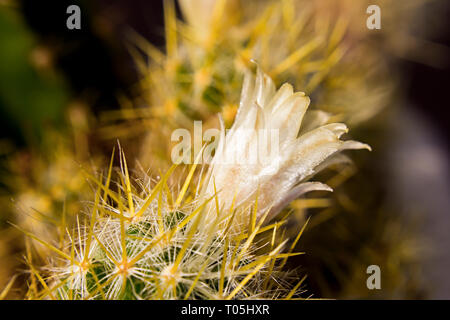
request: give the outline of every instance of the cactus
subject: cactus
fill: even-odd
[[[144,175],[138,183],[132,184],[124,152],[120,150],[120,169],[116,186],[111,186],[113,156],[105,181],[89,176],[97,188],[91,213],[83,224],[78,222],[75,230],[67,234],[65,246],[60,249],[28,232],[24,232],[57,254],[53,267],[47,267],[50,276],[46,282],[30,263],[31,271],[41,282],[43,290],[30,292],[31,298],[87,299],[91,298],[118,299],[226,299],[294,297],[304,279],[289,291],[285,282],[272,280],[283,274],[282,268],[289,256],[301,254],[291,252],[299,238],[298,235],[290,249],[284,252],[288,238],[276,237],[277,230],[288,218],[271,221],[292,199],[308,191],[331,189],[319,183],[305,183],[297,185],[299,181],[312,176],[315,170],[327,165],[326,160],[341,150],[368,148],[368,146],[354,141],[343,142],[338,139],[346,125],[336,124],[323,126],[297,137],[309,100],[304,94],[293,95],[290,85],[282,86],[277,94],[270,78],[259,70],[253,86],[251,74],[243,87],[241,101],[235,128],[223,136],[212,162],[211,170],[206,176],[198,175],[197,182],[193,183],[197,164],[193,164],[179,191],[173,195],[174,188],[167,183],[175,168],[176,164],[156,181]],[[237,143],[232,141],[239,127],[246,124],[261,126],[260,130],[279,129],[283,147],[275,157],[284,159],[277,169],[272,161],[257,170],[243,170],[249,165],[231,164],[224,167],[220,165],[223,155],[235,148]],[[265,112],[272,122],[258,122],[255,112]],[[248,144],[256,144],[252,132],[238,138]],[[273,182],[282,187],[274,198],[270,187]],[[296,171],[300,178],[293,181],[292,176]],[[291,149],[296,145],[302,147],[294,153]],[[282,120],[290,117],[296,124]],[[267,238],[267,233],[272,233],[272,238]],[[256,194],[254,201],[248,201]],[[272,173],[261,176],[266,171]]]

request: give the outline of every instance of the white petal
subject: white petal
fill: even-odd
[[[281,87],[277,92],[272,98],[270,102],[265,107],[266,113],[270,114],[276,111],[289,97],[293,95],[293,88],[290,84],[286,83],[281,86]]]
[[[297,137],[301,124],[304,115],[310,103],[310,99],[300,94],[296,93],[289,98],[278,111],[273,114],[270,122],[271,124],[271,128],[279,129],[280,141],[283,142],[288,142],[293,141]]]
[[[344,141],[339,150],[350,150],[366,149],[370,151],[372,151],[371,147],[367,144],[362,143],[357,141],[349,140],[348,141]]]
[[[305,115],[301,125],[300,134],[301,135],[312,130],[324,125],[327,123],[331,116],[329,113],[319,110],[309,110]]]
[[[270,212],[266,221],[267,223],[272,218],[276,216],[279,212],[291,202],[295,199],[308,192],[315,191],[327,191],[332,192],[333,190],[328,185],[318,182],[306,182],[299,185],[293,188],[288,192],[281,198],[271,207]],[[264,212],[260,213],[263,214]]]
[[[235,119],[233,126],[239,126],[243,119],[245,118],[249,108],[253,105],[252,101],[254,96],[254,88],[255,80],[253,75],[250,71],[246,71],[244,75],[243,85],[241,93],[240,101],[238,110]]]
[[[254,100],[256,101],[259,106],[264,107],[270,100],[275,93],[276,89],[274,84],[272,80],[268,75],[264,74],[259,66],[257,68],[257,74],[255,84]]]

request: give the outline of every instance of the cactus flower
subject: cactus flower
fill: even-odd
[[[303,125],[302,121],[311,100],[302,92],[294,92],[292,86],[286,83],[277,91],[271,78],[258,68],[256,78],[249,72],[245,75],[238,112],[230,130],[225,131],[222,124],[221,136],[215,154],[208,171],[208,183],[204,185],[207,196],[213,195],[216,188],[221,208],[229,208],[234,201],[235,206],[251,206],[257,197],[258,204],[257,219],[270,210],[266,222],[272,218],[291,201],[307,192],[317,190],[332,191],[331,187],[319,182],[307,182],[313,175],[336,159],[336,155],[341,151],[348,149],[370,149],[369,145],[354,141],[341,141],[340,136],[348,131],[347,126],[342,123],[323,124],[323,116],[314,129],[313,120]],[[271,154],[267,157],[261,157],[261,154]],[[249,220],[243,216],[241,222]]]

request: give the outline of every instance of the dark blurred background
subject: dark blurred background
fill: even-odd
[[[87,0],[58,1],[40,0],[0,1],[0,157],[8,153],[10,149],[40,145],[43,135],[49,128],[65,130],[67,122],[65,111],[74,104],[84,105],[94,117],[100,117],[102,112],[120,108],[120,96],[132,96],[131,89],[138,79],[137,70],[127,49],[132,29],[158,47],[164,49],[163,1]],[[447,247],[450,242],[450,237],[447,231],[450,224],[448,196],[448,149],[450,138],[448,93],[450,81],[450,20],[450,9],[449,0],[432,1],[424,7],[425,13],[421,14],[410,27],[411,34],[423,41],[418,47],[399,54],[387,51],[390,62],[400,74],[401,87],[404,98],[388,133],[393,137],[384,137],[390,144],[383,154],[379,153],[367,165],[379,166],[368,175],[375,180],[380,171],[388,178],[383,190],[386,194],[395,193],[395,198],[402,202],[403,210],[408,212],[423,206],[428,215],[422,229],[436,245],[435,250],[441,253],[428,260],[429,283],[437,289],[430,297],[450,298],[450,281],[444,276],[450,266],[450,260]],[[73,4],[80,5],[82,30],[70,30],[66,29],[67,7]],[[1,6],[17,8],[18,15],[14,16],[7,13]],[[428,53],[430,42],[438,55]],[[381,45],[379,50],[386,50]]]
[[[63,109],[72,100],[81,101],[88,106],[96,116],[102,111],[118,108],[118,95],[127,93],[132,84],[137,80],[136,70],[126,47],[131,29],[148,39],[157,46],[164,46],[162,1],[152,1],[136,0],[130,5],[130,1],[45,1],[23,0],[12,2],[11,6],[17,6],[22,16],[15,21],[4,13],[0,23],[4,24],[0,31],[3,47],[0,86],[0,128],[2,137],[13,139],[16,144],[34,143],[34,139],[39,136],[46,125],[60,125],[63,117]],[[81,8],[81,30],[69,30],[66,26],[66,8],[74,3]]]

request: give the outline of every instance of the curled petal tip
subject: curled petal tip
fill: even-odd
[[[314,191],[325,191],[332,192],[334,191],[331,187],[326,184],[318,182],[311,182],[314,184],[314,188],[310,191],[316,190]]]
[[[372,151],[372,148],[367,144],[356,141],[350,140],[343,142],[341,149],[340,147],[341,150],[350,149],[354,150],[365,149],[369,151]]]

